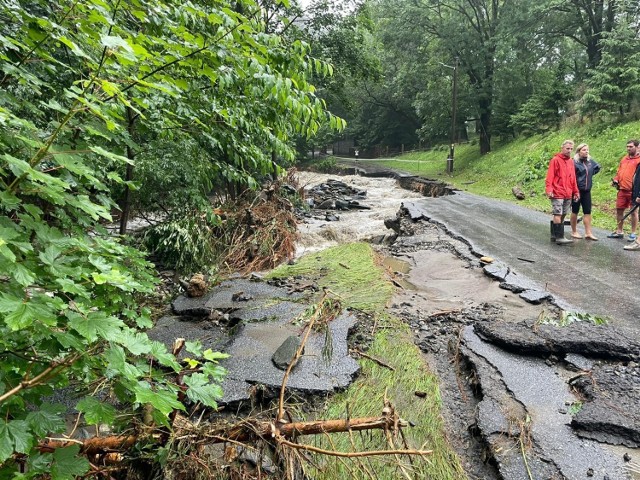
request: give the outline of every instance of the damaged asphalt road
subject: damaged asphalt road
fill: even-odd
[[[562,248],[549,243],[546,216],[534,212],[524,215],[518,207],[456,194],[438,198],[410,198],[395,218],[383,222],[394,230],[367,231],[367,237],[360,237],[357,229],[349,230],[349,241],[379,239],[381,251],[390,257],[389,267],[399,288],[389,311],[409,325],[429,367],[438,374],[448,438],[460,457],[469,479],[536,480],[625,480],[640,479],[640,350],[635,315],[639,302],[632,287],[640,258],[635,252],[623,252],[621,242],[610,245],[608,240]],[[289,318],[295,313],[287,294],[272,312],[250,304],[266,286],[238,283],[203,300],[203,305],[174,303],[175,314],[185,316],[179,323],[171,317],[157,332],[168,341],[174,334],[162,331],[170,326],[184,335],[190,315],[206,317],[214,309],[234,308],[229,323],[241,325],[266,319]],[[559,315],[562,307],[613,317],[608,326],[579,322],[563,328],[545,324],[543,319]],[[248,372],[237,369],[232,380],[241,382],[243,396],[247,387],[261,384],[262,373],[253,368]],[[210,347],[216,348],[216,321],[202,320],[195,335],[211,335]],[[432,185],[402,177],[401,183],[432,197]],[[320,222],[319,229],[333,239],[338,222]],[[487,225],[493,208],[505,210],[496,225]],[[252,295],[240,306],[231,293],[239,290]],[[343,350],[348,378],[357,367]],[[580,259],[591,262],[585,271],[570,270]],[[500,260],[487,266],[479,261],[480,255],[489,255]],[[240,339],[224,345],[254,351],[253,343],[246,348]],[[260,333],[267,353],[269,332]],[[261,361],[271,371],[270,354]],[[317,238],[304,248],[312,252]],[[608,271],[613,258],[618,271]],[[372,222],[361,217],[358,226]],[[307,389],[301,375],[299,389]],[[253,335],[252,328],[242,328],[243,332]],[[509,209],[516,213],[516,217],[506,215]],[[610,252],[600,260],[600,251]],[[310,221],[309,232],[317,226]]]
[[[469,478],[514,480],[531,479],[631,479],[637,470],[640,390],[639,345],[632,330],[622,326],[578,322],[565,328],[541,323],[541,312],[550,317],[561,313],[553,297],[532,300],[521,293],[534,290],[535,284],[524,278],[506,280],[496,273],[509,268],[485,268],[462,239],[449,236],[439,225],[429,222],[409,205],[395,221],[400,235],[389,248],[391,255],[411,265],[406,274],[397,273],[398,283],[406,286],[395,298],[392,311],[412,327],[418,344],[440,379],[444,411],[452,442],[463,460]]]
[[[470,244],[473,250],[495,258],[537,283],[560,300],[566,302],[567,309],[581,310],[592,314],[610,318],[614,323],[628,326],[640,334],[640,326],[638,322],[640,307],[640,290],[637,285],[640,257],[636,252],[622,250],[627,243],[626,239],[608,239],[604,230],[594,229],[598,242],[578,240],[564,248],[549,242],[549,225],[550,215],[530,210],[511,203],[484,198],[464,192],[457,192],[453,195],[421,199],[415,204],[427,218],[445,225],[452,234],[461,236]]]

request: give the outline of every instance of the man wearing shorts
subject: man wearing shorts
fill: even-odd
[[[577,202],[579,199],[579,192],[576,180],[574,163],[571,154],[575,143],[571,140],[565,140],[561,147],[561,151],[553,156],[549,165],[545,185],[545,192],[547,196],[551,201],[553,219],[551,224],[552,238],[556,243],[561,245],[571,243],[574,241],[564,238],[564,218],[569,213],[572,200]]]
[[[629,140],[626,146],[628,154],[621,159],[616,175],[612,181],[612,185],[618,189],[616,201],[616,211],[617,227],[615,231],[608,235],[608,238],[624,238],[623,221],[624,213],[625,209],[633,207],[634,203],[632,196],[633,178],[637,167],[640,162],[640,155],[638,151],[638,146],[640,143],[638,140]],[[631,228],[632,232],[629,236],[629,241],[637,240],[638,210],[636,209],[631,216]]]

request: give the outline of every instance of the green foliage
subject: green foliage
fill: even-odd
[[[353,135],[359,128],[355,123],[362,100],[359,95],[358,85],[373,79],[379,78],[382,70],[381,61],[377,51],[372,47],[372,32],[371,9],[368,3],[355,0],[347,0],[339,2],[328,0],[320,0],[307,5],[304,12],[287,35],[302,39],[311,45],[311,56],[331,63],[335,73],[331,76],[315,76],[313,80],[318,87],[318,95],[322,97],[331,112],[342,117],[353,119],[345,129],[346,135]],[[300,144],[299,152],[308,152],[311,146],[331,143],[336,136],[335,131],[321,127],[312,144]]]
[[[259,4],[249,0],[240,2],[84,1],[0,1],[0,231],[0,460],[3,478],[19,470],[15,454],[26,454],[29,468],[22,478],[32,478],[48,473],[55,479],[84,475],[89,466],[74,447],[39,455],[36,445],[44,435],[63,433],[63,411],[46,400],[55,391],[71,386],[82,393],[77,407],[91,424],[118,424],[118,418],[109,402],[117,402],[126,419],[150,406],[155,423],[167,426],[169,413],[186,408],[178,399],[177,373],[182,374],[190,399],[214,407],[223,373],[213,354],[200,361],[198,371],[185,371],[165,346],[151,340],[139,330],[151,326],[149,311],[139,306],[143,297],[152,294],[156,280],[144,254],[109,234],[101,225],[111,221],[117,198],[139,187],[139,209],[201,205],[213,188],[255,187],[262,176],[282,171],[274,159],[291,160],[294,155],[291,140],[294,135],[311,136],[324,126],[340,130],[344,122],[326,111],[309,80],[312,74],[330,75],[331,66],[308,57],[309,46],[302,42],[288,42],[264,29]],[[182,218],[175,221],[167,230],[162,252],[185,266],[203,263],[210,253],[202,240],[218,220],[207,214]],[[104,404],[91,398],[87,391],[100,391]],[[135,184],[136,163],[141,175]]]
[[[537,321],[538,324],[546,324],[558,327],[568,327],[574,323],[579,322],[587,322],[597,326],[609,324],[609,319],[586,313],[573,312],[562,310],[558,316],[554,315],[550,315],[543,309]]]
[[[326,173],[330,173],[335,172],[337,163],[335,157],[328,157],[314,164],[314,168],[319,172]]]
[[[574,401],[576,402],[573,402],[568,406],[567,413],[572,416],[576,415],[582,410],[583,406],[583,402],[579,401]]]
[[[461,480],[466,477],[459,459],[450,445],[441,416],[441,395],[436,374],[426,365],[418,348],[412,343],[407,325],[396,319],[383,316],[378,319],[378,325],[385,326],[377,334],[367,354],[375,358],[384,359],[385,363],[395,368],[395,372],[367,359],[360,360],[362,371],[357,381],[346,391],[337,395],[328,402],[326,410],[322,412],[322,418],[365,417],[380,409],[386,396],[403,418],[410,419],[416,424],[404,433],[408,445],[418,448],[424,446],[434,452],[426,458],[414,457],[411,463],[416,478],[451,480]],[[317,436],[313,440],[318,447],[343,451],[385,450],[389,445],[384,433],[372,432],[366,435],[332,434],[330,440],[325,436]],[[314,471],[313,478],[320,480],[342,478],[371,478],[363,470],[347,466],[344,462],[329,459],[325,462],[321,471]],[[387,459],[372,457],[366,461],[367,469],[375,472],[375,478],[387,480],[404,478],[395,464]],[[416,391],[426,392],[424,399],[415,396]]]
[[[510,119],[510,124],[516,132],[524,134],[537,134],[546,132],[557,128],[561,119],[560,112],[566,109],[566,106],[571,98],[571,89],[565,80],[568,68],[561,63],[555,71],[549,70],[539,70],[534,74],[533,85],[533,92],[522,105],[517,113],[513,114]]]
[[[162,263],[183,272],[192,273],[209,270],[215,264],[219,253],[216,249],[216,228],[220,226],[220,217],[212,212],[210,208],[203,211],[199,210],[174,211],[170,218],[155,226],[148,228],[143,234],[142,240],[147,249]]]
[[[522,173],[520,179],[522,183],[526,184],[545,179],[546,177],[549,161],[554,154],[547,149],[545,149],[535,158],[531,155],[526,156],[522,161]]]
[[[568,326],[575,322],[587,322],[591,323],[595,325],[605,325],[609,323],[609,319],[586,313],[563,311],[557,325],[563,327]]]
[[[600,42],[602,49],[602,58],[598,65],[592,72],[586,83],[588,87],[584,93],[579,103],[579,110],[585,115],[608,118],[607,117],[628,113],[633,105],[640,101],[640,54],[638,50],[638,36],[636,30],[627,22],[636,20],[629,19],[626,23],[622,20],[613,31],[604,34]]]

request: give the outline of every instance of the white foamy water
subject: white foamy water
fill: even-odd
[[[385,227],[384,220],[395,216],[403,201],[413,198],[422,198],[421,194],[400,188],[395,179],[385,178],[370,178],[358,176],[343,176],[306,172],[298,172],[299,185],[307,191],[319,184],[324,183],[330,179],[338,180],[353,188],[366,191],[367,195],[365,199],[358,201],[363,205],[369,206],[372,210],[329,211],[341,219],[336,222],[329,222],[323,219],[309,218],[307,223],[298,224],[299,238],[296,248],[297,257],[343,243],[367,240],[374,236],[394,233]],[[320,213],[312,210],[310,214],[321,217]]]

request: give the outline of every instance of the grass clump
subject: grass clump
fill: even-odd
[[[282,265],[269,273],[269,278],[301,276],[316,280],[320,287],[327,288],[340,297],[345,306],[369,312],[381,311],[385,307],[393,292],[393,287],[388,281],[384,279],[378,266],[379,260],[369,244],[361,242],[341,245],[302,257],[295,265]]]
[[[302,276],[316,281],[318,285],[329,289],[341,298],[343,306],[359,309],[372,314],[376,326],[372,343],[367,354],[394,368],[392,370],[364,357],[360,359],[361,375],[347,390],[328,399],[324,410],[316,415],[324,419],[368,417],[381,415],[385,394],[401,417],[417,425],[404,429],[409,448],[433,450],[433,454],[427,457],[400,458],[406,472],[415,472],[414,478],[430,478],[458,480],[466,478],[457,456],[447,441],[441,416],[441,400],[437,377],[429,370],[413,340],[407,325],[383,312],[393,293],[393,287],[386,278],[380,260],[368,243],[353,243],[338,246],[305,256],[294,265],[280,266],[268,275],[272,277]],[[319,480],[344,478],[394,480],[403,476],[396,457],[390,456],[353,459],[315,456],[311,477]],[[382,431],[333,434],[304,439],[308,443],[315,441],[317,447],[345,452],[350,451],[383,450],[390,448]],[[398,438],[395,447],[404,448],[403,440]],[[416,391],[424,392],[424,396],[415,396]]]
[[[548,319],[545,323],[546,323],[561,327],[567,327],[576,322],[587,322],[597,326],[606,325],[610,322],[607,318],[585,313],[565,311],[563,310],[558,319]]]

